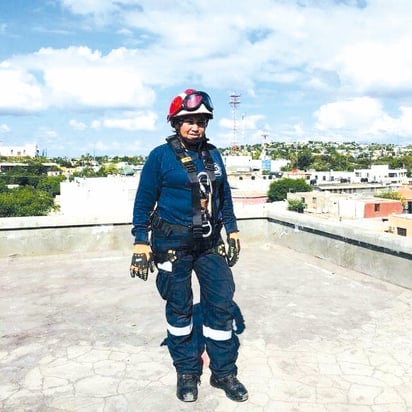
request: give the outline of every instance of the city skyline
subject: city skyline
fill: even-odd
[[[215,116],[208,129],[208,135],[218,147],[229,147],[232,143],[245,144],[262,143],[262,135],[267,133],[268,141],[330,140],[403,144],[412,144],[412,29],[409,21],[412,5],[406,0],[391,2],[380,0],[259,0],[251,4],[245,0],[228,4],[214,0],[204,3],[199,2],[112,0],[35,0],[0,3],[0,144],[7,146],[35,143],[50,156],[76,156],[84,153],[118,155],[146,154],[156,145],[162,143],[171,130],[165,119],[170,100],[189,86],[210,93],[215,106]],[[239,95],[239,102],[234,113],[230,95]]]

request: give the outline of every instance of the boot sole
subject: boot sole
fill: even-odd
[[[187,394],[182,397],[179,397],[178,395],[178,399],[184,402],[193,402],[197,400],[197,397],[193,394]]]
[[[217,383],[212,380],[210,382],[211,386],[216,387],[214,388],[222,389],[225,393],[227,397],[233,401],[239,402],[243,402],[247,400],[248,400],[248,393],[246,393],[240,398],[233,397],[228,394],[224,388]]]

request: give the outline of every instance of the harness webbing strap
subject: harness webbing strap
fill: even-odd
[[[197,169],[193,160],[186,151],[177,135],[173,135],[166,138],[167,142],[174,152],[177,158],[187,172],[191,184],[192,200],[192,211],[193,215],[192,219],[193,225],[193,235],[195,238],[199,238],[203,237],[203,231],[201,209],[201,199],[200,186],[197,174]],[[213,184],[215,180],[214,167],[213,160],[207,148],[204,148],[201,153],[201,157],[205,168],[210,180]]]

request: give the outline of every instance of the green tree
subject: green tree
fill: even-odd
[[[310,150],[305,149],[298,154],[297,159],[297,168],[301,170],[307,170],[311,165],[313,161],[313,156]]]
[[[56,158],[51,159],[53,162],[58,164],[59,166],[68,168],[71,167],[72,167],[72,162],[71,160],[67,158],[58,157]]]
[[[305,192],[312,191],[312,187],[308,184],[307,184],[305,180],[301,178],[299,179],[284,178],[272,182],[269,187],[268,196],[270,202],[286,200],[288,192]]]
[[[38,190],[30,186],[23,187],[9,190],[0,193],[0,217],[11,217],[34,216],[38,216],[47,215],[54,207],[54,200],[52,196],[46,192]]]
[[[46,176],[41,179],[40,180],[37,186],[38,190],[46,192],[52,196],[55,197],[55,196],[60,194],[60,183],[65,180],[64,176],[58,175],[60,176]]]
[[[40,162],[36,160],[30,160],[23,166],[17,166],[12,168],[12,169],[3,175],[5,176],[4,181],[8,184],[16,184],[22,186],[30,185],[31,186],[36,187],[43,176],[47,176],[47,168]]]
[[[4,177],[2,176],[0,176],[0,189],[0,193],[6,192],[10,189],[8,189],[6,184],[3,179],[1,179],[1,177]]]
[[[307,205],[301,200],[299,199],[289,199],[288,202],[288,210],[295,211],[302,214]]]
[[[119,170],[115,163],[107,163],[102,167],[104,175],[114,175],[119,174]]]
[[[80,171],[75,172],[72,176],[72,178],[77,177],[85,177],[89,178],[94,177],[106,177],[107,175],[103,167],[100,167],[96,172],[93,167],[87,166]]]
[[[407,202],[406,198],[396,191],[392,191],[388,190],[390,191],[386,191],[378,192],[378,193],[374,195],[374,197],[381,198],[396,200],[400,200],[402,204],[402,205],[405,209],[407,206]]]

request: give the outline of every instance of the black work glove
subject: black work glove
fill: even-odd
[[[232,237],[229,235],[227,239],[228,245],[227,256],[227,260],[229,267],[233,267],[237,262],[239,258],[240,248],[240,241],[237,235]]]
[[[152,273],[155,271],[155,267],[154,262],[152,258],[152,254],[150,252],[150,257],[148,261],[146,253],[133,253],[130,268],[130,274],[133,279],[136,276],[140,278],[145,281],[147,280],[148,276],[148,270]]]

